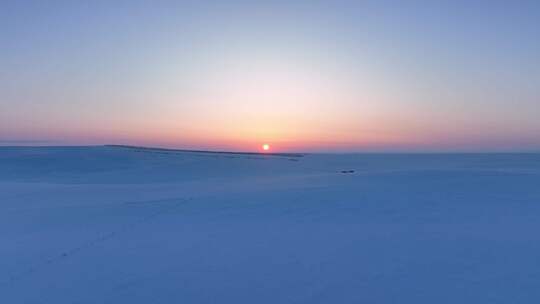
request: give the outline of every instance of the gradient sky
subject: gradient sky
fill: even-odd
[[[224,150],[257,150],[262,143],[270,143],[276,151],[540,151],[540,1],[182,1],[5,1],[0,2],[0,145],[53,144],[105,144],[110,143]]]

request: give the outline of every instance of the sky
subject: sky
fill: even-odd
[[[301,1],[5,1],[0,1],[0,145],[74,145],[119,144],[219,150],[256,151],[267,143],[273,151],[341,152],[390,151],[540,151],[540,1]]]

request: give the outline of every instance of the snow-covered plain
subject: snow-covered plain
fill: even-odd
[[[384,154],[273,156],[194,153],[108,147],[32,148],[0,147],[0,303],[376,303],[540,303],[540,154]]]

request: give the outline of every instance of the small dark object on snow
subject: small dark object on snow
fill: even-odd
[[[356,172],[353,170],[342,170],[341,173],[346,174],[350,174]]]

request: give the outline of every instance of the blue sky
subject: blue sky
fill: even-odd
[[[130,1],[3,1],[0,7],[0,143],[28,143],[87,144],[120,143],[189,148],[255,150],[263,143],[271,143],[276,150],[345,151],[521,151],[540,150],[540,1]]]

